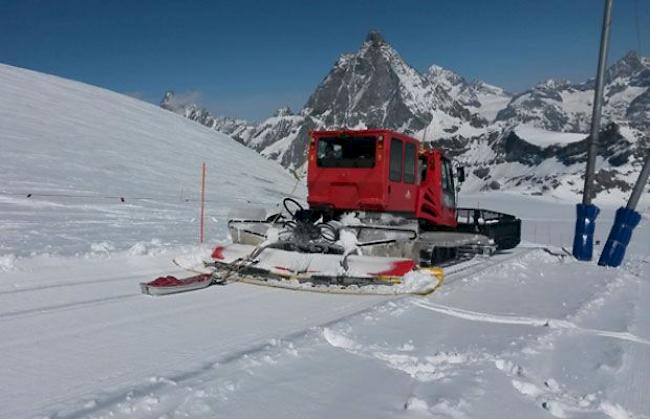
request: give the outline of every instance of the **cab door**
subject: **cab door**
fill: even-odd
[[[417,196],[417,148],[416,144],[393,137],[390,142],[389,157],[388,184],[388,210],[399,212],[415,212],[415,205]]]

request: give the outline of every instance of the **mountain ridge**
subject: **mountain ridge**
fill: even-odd
[[[563,159],[564,155],[580,154],[581,146],[572,145],[568,140],[580,144],[588,136],[593,96],[593,79],[578,83],[559,79],[545,80],[516,95],[480,80],[467,80],[461,75],[433,63],[424,74],[411,67],[378,32],[370,32],[357,52],[342,54],[311,95],[302,109],[296,113],[280,112],[258,124],[231,119],[226,122],[216,116],[211,123],[214,129],[230,131],[229,135],[289,169],[304,171],[306,145],[311,129],[338,129],[387,128],[402,132],[444,148],[459,161],[483,175],[487,167],[491,175],[471,176],[464,189],[489,189],[497,186],[538,194],[558,193],[564,197],[579,193],[580,159]],[[603,113],[604,144],[620,136],[625,142],[619,142],[618,164],[610,165],[611,152],[606,144],[600,151],[599,169],[613,176],[602,176],[600,191],[614,190],[615,195],[621,195],[632,182],[644,149],[650,141],[645,131],[650,127],[650,59],[631,51],[608,68]],[[190,113],[200,123],[202,113],[184,108],[170,110],[183,114]],[[546,166],[554,166],[559,172],[555,175],[547,173]],[[564,144],[546,144],[550,139],[559,138]],[[533,153],[535,158],[525,158],[526,153]],[[526,167],[512,168],[513,164],[521,164]]]

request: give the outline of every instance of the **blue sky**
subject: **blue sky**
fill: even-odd
[[[256,120],[262,119],[281,106],[301,107],[341,53],[356,51],[370,29],[379,30],[409,64],[422,71],[434,63],[453,70],[468,78],[478,78],[516,92],[549,77],[581,80],[594,76],[603,6],[602,0],[454,0],[444,1],[404,0],[236,1],[0,0],[0,62],[54,74],[134,95],[157,104],[166,89],[191,95],[214,112]],[[650,0],[615,0],[610,63],[631,49],[650,56]]]

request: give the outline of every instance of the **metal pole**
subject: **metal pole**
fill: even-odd
[[[199,242],[202,244],[204,241],[204,217],[205,197],[206,163],[203,161],[201,171],[201,180],[200,203],[200,225]]]
[[[597,71],[595,91],[591,125],[591,132],[590,141],[588,147],[588,153],[583,192],[583,204],[587,205],[591,204],[593,191],[593,180],[595,169],[595,164],[597,155],[601,116],[602,101],[604,86],[604,77],[607,60],[607,57],[613,0],[606,0],[601,36],[599,58]]]
[[[632,194],[629,199],[626,208],[630,209],[635,210],[638,204],[640,197],[644,190],[650,175],[650,149],[648,151],[645,162],[643,168],[635,185]]]
[[[599,208],[592,204],[593,182],[597,154],[604,84],[604,78],[606,65],[613,0],[606,0],[604,13],[596,81],[591,126],[591,133],[588,145],[588,152],[584,183],[582,203],[576,205],[576,222],[573,247],[573,254],[578,260],[591,261],[593,253],[593,240]]]

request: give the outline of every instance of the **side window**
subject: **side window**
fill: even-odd
[[[397,139],[391,139],[390,153],[389,176],[390,181],[400,182],[402,179],[402,168],[403,146],[402,141]]]
[[[449,189],[449,185],[448,172],[446,168],[447,167],[446,162],[445,162],[441,168],[441,170],[442,188],[443,192],[447,191]]]
[[[416,145],[411,143],[406,143],[405,146],[404,172],[404,182],[411,184],[415,183],[416,175]]]
[[[455,192],[454,188],[453,175],[451,165],[449,161],[445,159],[442,160],[441,175],[442,182],[443,202],[444,207],[453,208],[455,207]]]
[[[419,162],[420,174],[419,183],[423,183],[426,181],[427,167],[427,160],[425,156],[420,156],[419,158]]]
[[[448,174],[448,178],[449,190],[454,198],[455,196],[455,186],[453,170],[452,165],[451,163],[447,161],[446,163]]]

